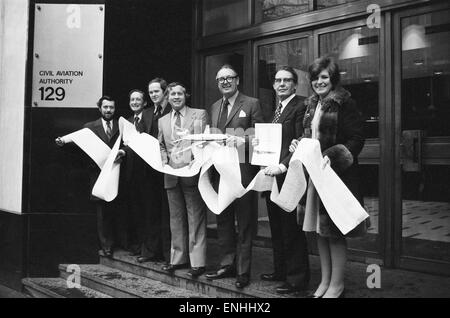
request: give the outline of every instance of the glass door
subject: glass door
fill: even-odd
[[[380,187],[379,178],[381,161],[380,152],[380,124],[382,120],[380,116],[380,87],[382,87],[383,76],[380,76],[380,45],[382,41],[379,28],[369,29],[364,21],[358,21],[323,29],[317,31],[316,42],[317,56],[332,56],[340,68],[341,82],[344,88],[350,92],[358,107],[365,119],[365,134],[366,140],[365,145],[358,158],[362,192],[364,196],[364,205],[370,216],[371,224],[365,237],[348,239],[348,245],[350,249],[358,251],[357,255],[361,257],[361,251],[366,252],[366,257],[372,257],[379,258],[374,254],[379,254],[381,248],[380,233],[382,233],[382,224],[384,210],[380,201]]]
[[[434,10],[410,11],[397,15],[394,44],[396,73],[400,77],[395,78],[395,114],[397,118],[396,141],[397,200],[396,245],[398,266],[440,273],[450,273],[450,90],[450,7]]]
[[[273,88],[273,81],[277,68],[281,66],[290,66],[294,69],[298,76],[298,81],[296,91],[296,95],[306,99],[311,93],[311,89],[307,75],[308,65],[312,62],[313,52],[313,46],[312,35],[309,33],[299,33],[290,35],[262,40],[255,43],[254,49],[255,73],[254,90],[261,103],[262,111],[265,122],[270,122],[271,117],[275,111],[276,99],[276,95]],[[265,199],[262,194],[258,194],[258,227],[257,236],[264,238],[270,238],[270,228],[267,213]]]
[[[239,46],[230,47],[212,51],[206,53],[202,55],[203,65],[202,77],[203,83],[203,89],[199,92],[202,96],[202,103],[205,109],[209,110],[210,106],[221,97],[216,80],[216,75],[221,66],[225,64],[231,65],[238,73],[240,78],[239,91],[250,95],[250,80],[249,75],[250,73],[247,66],[249,63],[249,50],[246,45],[237,45]]]

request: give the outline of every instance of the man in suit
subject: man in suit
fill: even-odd
[[[91,195],[91,200],[95,201],[97,213],[97,230],[101,248],[106,257],[112,258],[113,254],[113,248],[115,243],[114,236],[114,225],[117,214],[119,197],[110,202],[103,201]],[[89,122],[84,125],[84,128],[88,128],[93,132],[106,144],[111,148],[112,148],[119,136],[118,121],[113,119],[115,111],[115,102],[110,96],[102,96],[97,103],[101,116],[102,117],[95,121]],[[89,168],[91,191],[99,175],[100,170],[96,164],[90,161]],[[58,146],[63,146],[66,142],[59,136],[55,141]]]
[[[275,290],[279,293],[285,294],[303,291],[307,288],[310,276],[307,244],[305,234],[297,223],[297,211],[287,213],[270,200],[270,196],[266,196],[266,201],[271,231],[274,262],[274,272],[269,274],[262,274],[260,279],[270,281],[284,281],[284,283]],[[272,119],[272,123],[282,123],[282,141],[279,165],[270,166],[265,168],[265,173],[272,176],[276,175],[278,187],[282,187],[286,174],[288,164],[292,154],[289,152],[290,140],[300,137],[303,131],[303,121],[305,110],[304,99],[295,94],[299,76],[293,68],[286,66],[282,66],[277,71],[274,78],[273,87],[277,96],[278,104]]]
[[[155,181],[157,184],[155,187],[155,196],[159,196],[161,199],[161,205],[160,212],[161,210],[160,238],[160,249],[166,263],[170,263],[170,248],[171,242],[170,219],[167,195],[166,191],[164,188],[164,174],[155,171]],[[158,120],[167,114],[171,111],[171,107],[168,103],[165,93],[167,86],[167,81],[158,77],[151,80],[148,85],[148,93],[153,104],[149,109],[153,114],[153,120],[150,132],[153,137],[158,138]]]
[[[124,156],[126,165],[125,176],[125,183],[127,187],[128,196],[129,218],[129,241],[131,254],[137,256],[137,262],[158,261],[163,260],[161,244],[161,201],[160,190],[157,183],[158,173],[153,169],[129,147],[125,147],[119,151],[119,156]],[[129,104],[133,114],[128,120],[133,123],[136,129],[140,133],[144,133],[151,134],[156,124],[156,117],[161,115],[155,113],[154,107],[150,108],[144,108],[147,104],[145,97],[145,93],[137,89],[133,89],[129,94],[130,101]]]
[[[191,268],[188,273],[191,277],[196,278],[205,272],[206,258],[206,208],[198,189],[198,175],[191,177],[179,177],[165,174],[165,188],[167,192],[170,214],[170,226],[172,235],[171,244],[171,255],[170,264],[163,266],[164,271],[171,273],[176,269],[186,267],[190,261]],[[191,108],[186,105],[187,94],[185,86],[177,81],[168,85],[167,90],[168,100],[172,107],[172,111],[159,120],[159,137],[162,161],[174,168],[181,168],[188,165],[192,162],[192,154],[188,144],[178,141],[184,134],[202,133],[208,122],[208,116],[205,110]]]
[[[258,172],[258,167],[250,165],[248,136],[244,132],[254,128],[255,123],[263,122],[262,114],[259,100],[245,95],[238,91],[239,79],[238,73],[229,65],[223,65],[217,74],[216,79],[222,98],[214,103],[210,109],[212,127],[231,135],[227,141],[228,146],[236,146],[239,154],[241,178],[242,183],[245,188]],[[237,273],[236,288],[242,288],[248,285],[250,280],[252,240],[256,232],[257,219],[256,200],[256,193],[251,191],[235,201],[217,217],[217,232],[220,249],[222,253],[220,267],[217,271],[206,275],[207,279],[218,279],[226,277],[234,277]],[[238,237],[236,241],[235,217],[238,224]]]

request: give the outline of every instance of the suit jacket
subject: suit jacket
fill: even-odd
[[[296,94],[286,106],[277,122],[282,124],[282,140],[280,157],[279,161],[287,167],[288,167],[289,162],[292,155],[289,151],[289,147],[293,139],[298,139],[303,133],[303,121],[306,108],[304,102],[304,98],[297,95]],[[271,120],[273,120],[275,114],[272,115]]]
[[[360,177],[358,171],[358,156],[362,149],[365,141],[363,125],[364,121],[360,111],[352,98],[350,93],[340,86],[331,91],[321,103],[323,112],[318,125],[319,134],[318,138],[320,143],[323,154],[329,156],[331,167],[339,176],[353,194],[362,202],[362,194],[359,187]],[[307,107],[303,124],[304,126],[304,137],[311,138],[311,125],[319,99],[317,95],[314,94],[305,101]]]
[[[263,119],[260,103],[258,99],[247,96],[239,92],[226,122],[225,128],[239,129],[239,131],[235,131],[234,135],[245,137],[246,141],[245,145],[241,145],[238,149],[241,173],[241,181],[246,187],[256,174],[259,169],[258,167],[250,165],[249,142],[249,128],[254,128],[255,124],[264,122]],[[218,126],[221,105],[222,103],[222,99],[218,99],[210,108],[211,119],[213,128],[217,128]],[[253,135],[254,131],[250,133]]]
[[[175,144],[174,142],[171,121],[171,112],[159,119],[158,124],[159,129],[158,138],[160,146],[162,161],[169,164],[172,168],[180,168],[189,164],[192,158],[192,154],[190,150],[176,155],[178,151],[190,145],[188,142],[182,142]],[[190,135],[194,133],[194,125],[201,125],[203,131],[206,126],[209,122],[209,119],[206,110],[191,108],[185,105],[186,111],[182,127],[182,128],[188,130]],[[178,177],[165,174],[165,188],[168,189],[175,187],[178,182]],[[187,185],[197,185],[198,181],[198,176],[185,179]]]
[[[152,123],[149,129],[149,134],[153,136],[154,138],[158,138],[158,121],[159,119],[160,118],[171,112],[171,108],[170,104],[167,104],[164,109],[163,109],[160,117],[158,118],[155,118],[155,113],[154,115],[155,110],[155,106],[154,105],[149,107],[147,111],[151,113],[151,119]]]
[[[152,110],[149,108],[145,108],[142,112],[142,117],[140,121],[139,120],[138,128],[140,132],[144,132],[148,134],[150,134],[154,114]],[[128,122],[134,123],[134,115],[133,115],[128,118]]]
[[[94,132],[101,140],[111,148],[113,147],[119,135],[118,121],[114,119],[112,120],[113,124],[112,131],[112,137],[109,141],[104,129],[101,118],[94,121],[84,124],[84,128],[87,128]],[[94,162],[90,161],[89,166],[90,183],[91,191],[100,173],[100,169],[98,167]],[[91,200],[99,200],[97,199],[91,195]]]

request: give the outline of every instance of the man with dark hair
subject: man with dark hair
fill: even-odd
[[[164,174],[154,171],[155,178],[153,182],[157,183],[154,188],[155,192],[153,196],[161,198],[161,206],[160,210],[161,214],[161,223],[160,227],[161,235],[159,250],[161,248],[164,259],[168,264],[170,261],[170,254],[171,238],[168,200],[166,191],[164,188]],[[149,112],[153,114],[152,126],[151,127],[150,132],[153,137],[158,138],[158,119],[171,112],[171,107],[167,101],[167,97],[165,93],[167,86],[167,82],[163,78],[157,77],[148,82],[148,93],[153,105],[149,108]]]
[[[153,122],[151,131],[151,135],[157,139],[158,133],[158,126],[157,122],[161,117],[170,112],[171,108],[168,104],[167,99],[165,92],[167,87],[167,82],[162,78],[157,77],[151,80],[148,85],[148,93],[151,100],[154,104],[150,108],[153,112],[154,116],[153,117]]]
[[[257,216],[255,204],[256,200],[256,192],[250,191],[242,197],[234,201],[230,206],[217,216],[217,228],[219,244],[222,255],[219,269],[215,272],[205,275],[209,279],[217,279],[235,276],[237,271],[236,288],[242,288],[248,285],[250,280],[252,240],[256,232]],[[242,133],[250,128],[254,128],[255,123],[263,122],[262,114],[259,100],[245,95],[238,91],[239,77],[235,69],[229,65],[224,65],[219,70],[216,76],[218,88],[222,95],[221,99],[215,102],[210,108],[212,127],[232,135],[227,141],[227,145],[235,145],[240,155],[240,162],[241,182],[245,188],[258,172],[257,167],[251,165],[248,154],[248,136],[244,139],[238,138],[234,135],[239,129]],[[235,217],[237,220],[238,236],[236,241]]]
[[[284,283],[275,290],[279,293],[284,294],[302,291],[307,288],[310,276],[307,246],[305,234],[297,223],[297,211],[287,212],[283,211],[280,207],[270,200],[270,196],[266,196],[266,201],[271,231],[274,262],[274,272],[270,274],[262,274],[260,279],[271,281],[283,281]],[[303,131],[303,120],[305,111],[304,98],[296,95],[298,77],[296,72],[292,67],[285,66],[278,68],[273,80],[273,85],[278,101],[275,112],[272,118],[272,123],[278,123],[282,125],[282,141],[279,165],[270,166],[265,168],[265,174],[272,176],[277,175],[277,184],[280,189],[284,182],[289,161],[292,155],[289,150],[291,140],[300,137]]]
[[[95,201],[97,213],[97,230],[101,248],[105,256],[111,258],[113,254],[113,248],[115,243],[114,236],[114,225],[115,217],[118,212],[118,198],[110,202],[103,201],[91,195],[91,200]],[[105,95],[100,98],[97,103],[101,116],[102,117],[95,121],[89,122],[84,125],[84,127],[89,129],[111,148],[112,148],[119,136],[118,121],[113,119],[115,111],[115,101],[110,97]],[[97,165],[92,161],[90,161],[89,168],[91,191],[99,175],[100,171]],[[58,137],[55,141],[58,146],[63,146],[65,143],[62,137]]]

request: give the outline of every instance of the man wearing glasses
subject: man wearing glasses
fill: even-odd
[[[258,172],[258,167],[250,165],[249,152],[249,129],[254,127],[256,123],[263,122],[262,114],[259,100],[245,95],[238,91],[239,77],[235,69],[229,65],[224,65],[219,70],[216,76],[218,88],[223,96],[210,107],[212,127],[218,129],[223,133],[229,134],[227,145],[236,147],[239,154],[241,178],[242,185],[246,187]],[[220,268],[215,272],[205,275],[209,279],[217,279],[237,276],[236,287],[241,289],[249,284],[251,263],[252,239],[256,231],[257,220],[256,199],[256,192],[250,190],[246,195],[236,200],[217,217],[217,230],[221,256]],[[238,224],[238,235],[236,243],[235,217]]]
[[[275,290],[281,294],[289,294],[303,291],[307,288],[310,276],[307,246],[305,234],[297,223],[297,214],[295,210],[289,213],[284,211],[267,197],[266,201],[271,231],[274,263],[274,272],[269,274],[262,274],[260,279],[268,281],[278,281],[285,282]],[[275,74],[273,86],[278,102],[275,112],[272,117],[271,123],[278,123],[282,125],[282,141],[279,165],[265,167],[264,172],[268,175],[277,177],[277,184],[280,189],[284,182],[288,164],[292,155],[289,151],[290,140],[299,138],[303,131],[303,120],[305,112],[304,98],[295,94],[299,77],[292,67],[280,66]]]

